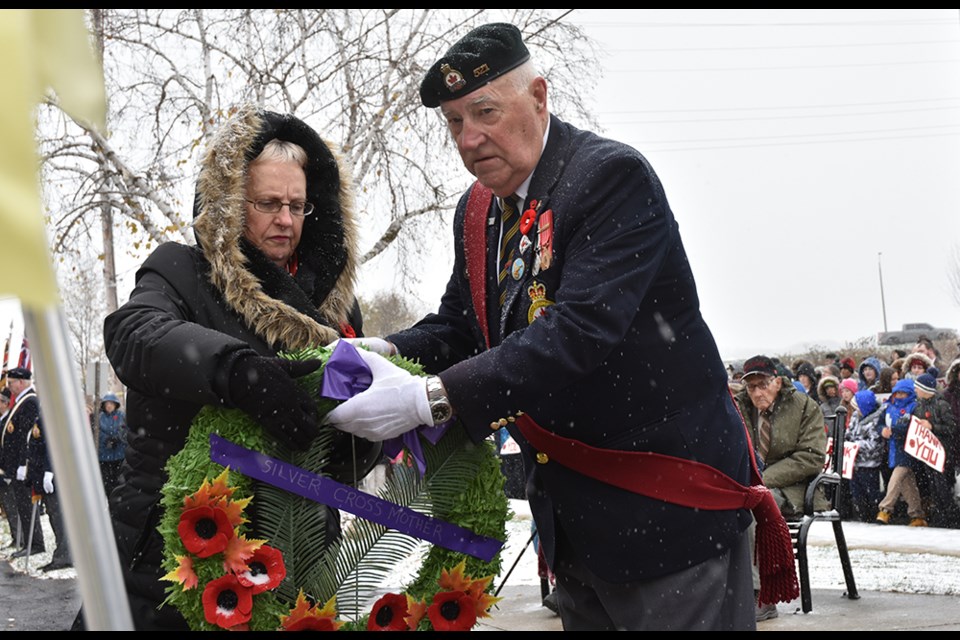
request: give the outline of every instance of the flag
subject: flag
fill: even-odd
[[[24,336],[22,343],[20,354],[17,366],[32,371],[32,360],[30,355],[30,351],[27,339]]]
[[[17,278],[5,278],[0,284],[0,292],[16,295],[28,306],[47,306],[59,302],[55,275],[52,269],[42,213],[37,166],[35,108],[52,88],[58,104],[81,124],[105,130],[105,94],[102,70],[91,45],[82,10],[9,9],[2,11],[0,22],[0,58],[3,62],[3,84],[4,98],[0,107],[0,198],[0,269],[5,273],[17,273]]]

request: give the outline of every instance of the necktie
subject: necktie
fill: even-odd
[[[768,453],[771,439],[771,424],[768,415],[762,412],[759,416],[759,441],[758,454],[761,459],[765,461]]]
[[[511,242],[519,230],[520,216],[517,214],[514,197],[500,199],[502,230],[500,249],[500,266],[498,274],[499,294],[499,306],[503,306],[506,296],[506,275],[510,268],[514,252]]]

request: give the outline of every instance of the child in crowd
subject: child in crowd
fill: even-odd
[[[874,356],[868,356],[861,363],[858,369],[859,377],[859,389],[873,388],[878,382],[880,372],[883,366],[880,360]]]
[[[878,401],[883,402],[892,392],[893,387],[901,378],[899,369],[892,367],[883,367],[880,372],[879,382],[874,390],[878,397]]]
[[[903,367],[901,371],[901,379],[915,379],[924,374],[933,365],[931,359],[923,353],[917,352],[908,355],[904,360]]]
[[[866,389],[855,393],[854,408],[845,437],[847,441],[859,445],[849,486],[854,513],[861,522],[869,522],[875,517],[878,503],[882,495],[880,488],[881,466],[884,461],[885,447],[878,426],[884,415],[885,407],[878,401],[873,391]]]
[[[847,411],[845,428],[849,428],[851,420],[854,414],[856,409],[854,401],[855,395],[858,391],[858,384],[854,378],[847,378],[840,381],[840,396],[841,400],[840,405],[844,407]]]
[[[932,526],[955,528],[960,527],[960,509],[955,502],[953,492],[955,479],[953,462],[948,454],[944,463],[944,470],[941,472],[924,464],[919,466],[917,470],[918,485],[922,496],[929,498],[929,513]],[[917,401],[913,413],[918,419],[921,426],[931,430],[941,443],[946,453],[951,450],[957,427],[956,420],[949,402],[937,388],[937,380],[931,373],[923,373],[914,382]]]
[[[906,502],[908,515],[911,519],[910,526],[923,527],[928,526],[922,504],[917,483],[913,458],[905,452],[904,447],[907,433],[916,403],[916,396],[913,379],[903,379],[895,385],[886,409],[883,421],[879,423],[882,437],[888,440],[889,446],[888,466],[892,469],[884,498],[880,502],[876,521],[883,524],[889,524],[897,503],[901,498]]]
[[[835,415],[837,408],[841,402],[839,391],[839,382],[838,378],[831,375],[824,375],[817,385],[817,393],[821,410],[825,417]]]

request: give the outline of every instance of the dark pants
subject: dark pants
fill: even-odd
[[[105,494],[108,498],[113,490],[119,483],[120,470],[123,463],[122,459],[115,461],[100,461],[99,463]]]
[[[53,554],[52,562],[67,561],[71,559],[63,517],[59,502],[59,495],[56,491],[53,493],[43,495],[43,503],[56,539],[56,547]]]
[[[854,514],[860,522],[873,522],[877,514],[879,501],[884,495],[880,488],[881,472],[880,467],[855,467],[852,477],[849,481],[850,494],[854,509]]]
[[[39,509],[34,512],[34,505],[31,498],[32,493],[31,488],[27,483],[20,481],[14,481],[12,485],[14,489],[18,515],[20,519],[22,535],[21,546],[25,549],[29,540],[31,518],[35,519],[31,550],[32,554],[45,552],[45,547],[41,525]]]
[[[17,507],[17,502],[13,482],[8,483],[5,479],[0,479],[0,504],[2,507],[9,526],[11,539],[10,546],[23,546],[24,543],[18,543],[17,539],[19,518]],[[20,533],[25,535],[25,530]]]
[[[583,564],[565,536],[558,530],[555,570],[558,601],[564,631],[662,630],[743,631],[756,629],[755,602],[751,579],[751,550],[746,530],[734,547],[723,554],[686,569],[653,579],[627,583],[609,583],[597,577]],[[636,553],[657,553],[651,549],[637,549]]]

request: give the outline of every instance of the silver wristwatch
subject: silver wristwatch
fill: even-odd
[[[440,378],[436,376],[430,376],[426,378],[426,386],[428,402],[434,425],[438,425],[449,420],[452,416],[452,408],[447,396]]]

